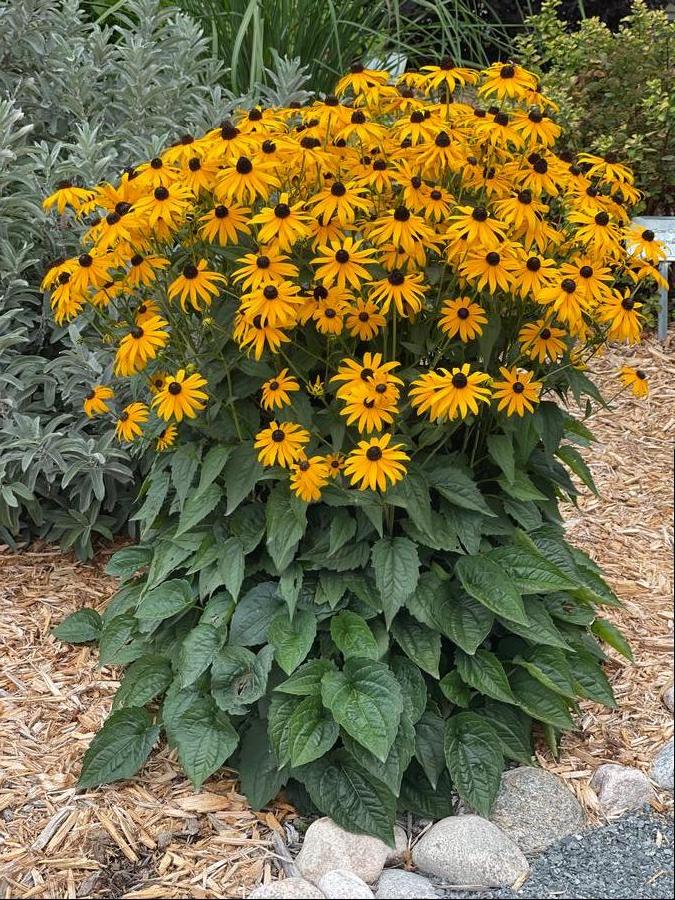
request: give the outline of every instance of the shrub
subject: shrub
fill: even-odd
[[[82,412],[82,383],[109,377],[106,354],[82,345],[78,324],[54,327],[40,284],[48,261],[75,253],[80,239],[69,216],[46,217],[41,208],[44,184],[64,180],[97,182],[118,177],[123,168],[157,151],[183,129],[198,129],[234,108],[237,101],[219,86],[223,69],[210,57],[208,43],[195,23],[172,8],[161,9],[157,0],[142,0],[127,4],[127,12],[114,28],[88,23],[77,0],[30,0],[0,8],[0,92],[9,98],[0,102],[0,347],[2,354],[0,389],[0,541],[11,543],[30,528],[47,539],[59,539],[65,548],[74,547],[81,557],[92,554],[91,533],[107,536],[126,525],[135,491],[134,477],[140,463]],[[277,86],[269,98],[278,102],[305,99],[304,76],[297,63],[277,60],[268,78]]]
[[[650,10],[642,0],[634,0],[631,10],[614,33],[597,18],[585,19],[577,30],[570,31],[565,21],[559,17],[560,0],[545,0],[540,14],[527,19],[528,33],[516,38],[517,53],[523,62],[539,74],[545,91],[559,106],[559,121],[565,126],[562,148],[574,151],[584,149],[602,155],[613,154],[629,163],[635,172],[637,187],[644,193],[644,208],[648,214],[671,215],[675,214],[675,185],[672,180],[675,167],[675,99],[672,88],[675,77],[675,22],[671,22],[664,10]]]
[[[553,151],[559,128],[543,111],[551,108],[528,72],[512,64],[477,72],[444,63],[390,85],[387,74],[354,66],[333,95],[304,107],[253,108],[192,141],[178,142],[110,187],[56,190],[47,204],[67,203],[84,223],[82,253],[53,268],[48,275],[57,318],[77,316],[116,372],[114,383],[87,385],[89,409],[114,424],[119,440],[158,450],[135,517],[142,525],[142,543],[114,554],[108,571],[123,583],[102,617],[81,609],[56,630],[64,640],[99,640],[101,665],[128,665],[109,718],[85,755],[80,785],[92,786],[136,773],[162,731],[196,787],[227,761],[237,767],[252,806],[263,807],[283,785],[305,788],[317,808],[348,828],[391,839],[396,805],[431,817],[449,814],[451,786],[482,815],[490,810],[505,759],[531,762],[533,725],[541,726],[551,745],[572,723],[578,697],[614,705],[598,638],[629,656],[625,640],[597,611],[619,603],[590,557],[566,543],[558,501],[578,497],[571,473],[596,490],[579,448],[593,441],[583,419],[602,398],[584,366],[609,340],[638,341],[642,319],[634,285],[653,278],[660,249],[649,234],[629,229],[626,209],[636,197],[628,168],[587,154],[576,162]],[[620,377],[639,394],[646,392],[645,374],[626,367]],[[456,86],[472,86],[481,107],[452,99]]]

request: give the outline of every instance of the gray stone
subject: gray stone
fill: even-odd
[[[375,895],[376,900],[413,900],[431,900],[440,896],[430,881],[425,877],[418,874],[399,869],[388,869],[383,872],[380,878]]]
[[[401,864],[404,860],[405,853],[408,851],[408,837],[406,831],[399,825],[395,823],[394,827],[395,849],[389,849],[387,858],[385,862],[385,866],[395,866]]]
[[[590,785],[597,794],[601,809],[608,816],[618,815],[631,810],[639,809],[653,798],[654,792],[647,776],[642,772],[635,768],[617,764],[603,764],[596,770],[591,780]]]
[[[560,778],[541,768],[523,766],[503,772],[500,789],[489,818],[505,832],[526,855],[536,855],[558,840],[583,829],[585,822],[584,812],[576,797]]]
[[[674,788],[674,743],[673,738],[655,755],[649,775],[651,779],[656,785],[662,789],[673,792]]]
[[[295,861],[300,873],[311,881],[316,882],[325,874],[336,869],[344,869],[356,874],[368,884],[376,882],[380,875],[391,849],[379,839],[365,835],[354,834],[341,828],[327,816],[314,821],[307,830],[302,848]]]
[[[317,885],[326,897],[331,899],[346,898],[357,900],[371,900],[374,896],[369,886],[360,878],[349,870],[337,869],[327,873],[320,878]]]
[[[445,818],[436,823],[419,841],[413,849],[412,857],[415,865],[423,872],[440,877],[452,884],[491,887],[510,886],[528,874],[529,866],[526,858],[517,845],[493,823],[476,815],[463,815]]]
[[[267,885],[262,885],[255,889],[249,896],[249,900],[256,898],[283,898],[303,900],[321,900],[325,896],[319,888],[303,878],[297,877],[292,877],[284,880],[272,882]]]
[[[662,695],[662,700],[665,707],[672,713],[674,712],[674,687],[671,683],[671,685],[665,689]]]

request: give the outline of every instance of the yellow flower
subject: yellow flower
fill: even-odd
[[[321,496],[321,490],[328,482],[330,476],[328,463],[324,457],[316,455],[310,458],[303,456],[298,462],[291,466],[292,475],[290,481],[291,488],[300,499],[308,503],[318,501]]]
[[[312,397],[319,398],[325,396],[325,385],[320,376],[317,375],[313,381],[307,382],[306,387],[307,393]]]
[[[258,235],[258,239],[261,244],[275,244],[282,251],[289,251],[296,242],[310,236],[311,232],[308,226],[309,216],[301,212],[303,204],[299,203],[289,206],[287,193],[282,193],[279,202],[272,208],[265,208],[258,214],[251,219],[251,223],[261,225]]]
[[[109,405],[105,402],[114,396],[113,390],[107,386],[99,385],[95,385],[86,396],[83,403],[83,408],[86,415],[90,418],[96,415],[104,414],[109,411]]]
[[[299,385],[297,381],[294,377],[288,375],[288,368],[284,368],[278,374],[265,382],[262,386],[262,395],[261,406],[265,409],[270,410],[276,408],[282,408],[292,402],[289,393],[294,392],[299,390]]]
[[[142,430],[141,425],[147,421],[149,417],[149,410],[146,404],[139,402],[134,402],[125,407],[120,414],[116,423],[115,430],[118,440],[123,441],[131,441],[142,434]]]
[[[180,275],[168,287],[168,297],[172,300],[178,297],[184,312],[188,301],[196,311],[200,311],[202,302],[209,307],[212,301],[212,297],[218,295],[220,290],[218,286],[226,281],[225,276],[219,273],[207,270],[207,263],[203,258],[196,266],[192,263],[185,265]]]
[[[352,297],[347,291],[335,288],[329,290],[320,284],[313,292],[317,302],[312,317],[316,324],[317,331],[322,334],[338,335],[342,333],[343,327],[343,316]]]
[[[283,282],[270,283],[242,297],[242,309],[252,316],[260,316],[263,323],[267,324],[273,327],[285,328],[295,324],[298,310],[305,300],[300,294],[300,287],[284,280]]]
[[[484,82],[478,89],[478,93],[487,97],[494,96],[501,101],[507,99],[521,99],[527,91],[535,89],[537,84],[537,77],[520,66],[510,62],[505,64],[497,62],[489,67],[484,74]]]
[[[634,396],[639,398],[646,397],[649,392],[649,387],[646,374],[640,369],[629,366],[623,366],[617,374],[625,388],[630,388]]]
[[[541,382],[533,381],[533,373],[528,371],[520,370],[514,367],[510,370],[504,367],[500,367],[500,372],[504,380],[493,382],[494,398],[499,401],[498,410],[506,410],[508,417],[515,414],[522,417],[525,413],[534,411],[534,404],[539,402],[539,397],[542,386]]]
[[[362,249],[363,240],[354,240],[350,236],[337,244],[325,245],[318,248],[321,255],[312,259],[312,264],[318,267],[315,276],[327,286],[335,283],[343,289],[348,283],[358,290],[361,282],[369,279],[369,272],[365,266],[373,263],[372,257],[376,251],[372,249]]]
[[[167,321],[159,316],[155,315],[133,326],[127,335],[122,339],[115,358],[114,371],[115,375],[130,376],[142,370],[147,365],[148,361],[155,358],[158,352],[165,347],[168,342],[169,336],[165,329],[168,325]]]
[[[274,188],[278,188],[280,184],[279,180],[272,172],[272,164],[267,162],[255,161],[246,156],[240,156],[234,165],[223,168],[215,188],[216,198],[230,201],[235,200],[240,203],[253,202],[258,198],[267,199]]]
[[[384,380],[395,385],[403,385],[402,380],[392,374],[392,370],[398,367],[400,363],[396,361],[383,362],[381,353],[365,352],[362,363],[352,359],[342,359],[337,374],[332,377],[331,382],[344,382],[338,389],[336,393],[337,398],[345,399],[364,383],[369,383],[375,379],[379,381]]]
[[[157,277],[157,271],[165,268],[170,264],[168,259],[162,256],[156,255],[145,255],[138,253],[133,255],[129,261],[130,267],[124,282],[127,287],[135,287],[148,285],[155,281]]]
[[[543,364],[547,358],[551,361],[555,361],[565,352],[565,344],[561,339],[567,334],[564,330],[554,327],[544,319],[540,319],[535,322],[524,325],[518,335],[518,339],[522,346],[522,350],[532,359],[536,359]]]
[[[157,186],[152,193],[139,201],[136,207],[138,213],[146,216],[149,228],[159,228],[160,223],[171,231],[176,229],[181,225],[187,214],[190,202],[193,198],[193,194],[189,189],[178,184],[172,184],[168,186]]]
[[[405,205],[399,205],[385,216],[376,219],[368,233],[369,239],[377,245],[392,244],[408,252],[414,252],[416,242],[428,242],[433,243],[435,239],[435,233],[423,218],[413,213]]]
[[[208,396],[202,389],[208,382],[197,372],[187,375],[185,370],[181,369],[174,375],[167,376],[165,386],[157,393],[152,401],[152,405],[156,410],[159,417],[166,421],[175,418],[179,423],[184,417],[195,418],[198,411],[203,410]]]
[[[269,426],[257,434],[254,446],[259,450],[258,458],[261,463],[266,466],[280,465],[287,468],[304,456],[303,446],[309,442],[310,436],[308,431],[297,424],[287,422],[279,423],[273,420]]]
[[[89,189],[80,188],[74,185],[69,181],[62,181],[57,184],[56,190],[43,201],[43,206],[46,211],[55,205],[58,213],[62,214],[67,206],[70,206],[77,212],[83,203],[91,199],[94,192]]]
[[[380,313],[376,304],[369,300],[358,299],[349,307],[345,322],[349,335],[363,341],[368,341],[377,335],[386,322],[385,317]]]
[[[155,446],[156,452],[163,452],[173,446],[175,442],[178,433],[176,425],[172,424],[169,424],[162,430],[157,439]]]
[[[403,479],[406,472],[405,462],[409,461],[409,456],[402,450],[403,444],[390,444],[391,434],[384,435],[359,442],[358,447],[350,452],[345,463],[344,471],[353,486],[359,486],[360,491],[368,489],[386,491],[388,484],[394,484]]]
[[[277,283],[289,278],[298,277],[298,267],[289,261],[288,257],[269,248],[261,248],[257,254],[253,253],[245,254],[236,261],[243,264],[234,271],[232,278],[236,282],[240,282],[243,291],[254,290],[270,283]]]
[[[499,251],[479,249],[469,254],[466,260],[460,267],[460,273],[469,280],[476,281],[478,290],[486,287],[492,295],[499,289],[507,293],[514,280],[514,271],[518,264],[511,248],[502,244]]]
[[[260,360],[267,346],[272,353],[277,353],[282,343],[288,343],[290,339],[281,328],[274,327],[268,323],[264,322],[260,314],[252,316],[239,312],[233,332],[233,338],[243,350],[252,351],[255,359]]]
[[[640,341],[642,314],[638,311],[642,304],[634,300],[627,288],[623,293],[615,290],[612,297],[604,301],[597,312],[600,320],[609,324],[608,339],[636,343]]]
[[[327,189],[313,196],[309,202],[312,207],[315,216],[321,216],[323,221],[330,221],[334,215],[336,222],[343,226],[354,221],[357,213],[367,214],[371,206],[370,200],[363,196],[363,189],[354,182],[342,182],[335,179]]]
[[[219,204],[199,219],[200,224],[199,235],[210,242],[217,242],[222,246],[237,243],[241,234],[249,235],[251,230],[247,219],[250,209],[233,203],[228,206]]]
[[[420,312],[427,287],[423,282],[423,277],[421,273],[407,273],[395,267],[385,278],[374,282],[371,290],[368,295],[368,300],[378,304],[386,316],[392,303],[400,316],[408,318]]]
[[[507,225],[491,217],[487,209],[483,206],[474,207],[468,206],[460,206],[454,215],[450,216],[450,225],[447,233],[450,238],[463,237],[469,247],[479,247],[486,250],[496,248],[503,241]]]
[[[325,457],[329,472],[330,478],[336,478],[344,468],[345,460],[344,454],[340,453],[333,454],[329,454]]]
[[[471,372],[470,363],[465,363],[460,367],[455,367],[450,371],[444,368],[424,374],[412,382],[409,394],[412,406],[417,409],[419,416],[427,412],[431,420],[452,419],[458,416],[465,418],[470,412],[477,416],[479,402],[489,402],[490,390],[482,386],[490,380],[487,374],[480,372]]]
[[[464,296],[453,300],[445,300],[442,310],[443,315],[438,324],[441,331],[451,338],[459,335],[461,341],[466,342],[472,340],[483,333],[483,325],[487,323],[487,317],[480,304],[472,302],[469,297]]]

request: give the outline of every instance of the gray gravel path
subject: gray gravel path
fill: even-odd
[[[673,820],[646,810],[625,817],[605,827],[593,829],[566,839],[551,847],[533,862],[530,877],[520,891],[503,890],[491,892],[445,892],[445,898],[503,898],[509,900],[516,898],[562,898],[566,900],[607,900],[611,898],[646,898],[650,900],[665,900],[673,897]]]

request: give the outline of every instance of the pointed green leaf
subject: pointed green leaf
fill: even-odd
[[[331,636],[334,642],[345,658],[358,657],[376,660],[380,657],[379,647],[375,638],[365,619],[359,615],[348,610],[344,610],[332,618],[330,628]]]
[[[383,604],[387,625],[389,626],[399,609],[414,592],[418,582],[419,572],[419,560],[416,547],[407,537],[385,537],[377,541],[372,547],[372,560],[377,585]]]
[[[507,619],[526,624],[528,622],[520,593],[504,569],[487,556],[480,555],[460,557],[455,566],[455,572],[466,592],[494,613]]]
[[[503,763],[502,747],[497,734],[484,716],[473,712],[460,712],[450,717],[446,723],[445,748],[446,763],[454,786],[462,799],[483,817],[488,817],[500,786]]]
[[[274,656],[276,661],[286,674],[290,675],[306,657],[310,650],[316,636],[317,626],[316,616],[312,611],[300,609],[291,620],[287,610],[280,612],[272,621],[269,627],[268,640],[274,648]]]
[[[118,710],[110,715],[99,732],[95,735],[84,756],[78,784],[79,788],[88,788],[132,777],[140,768],[147,758],[159,735],[160,726],[154,725],[148,712],[141,708],[136,707]]]

